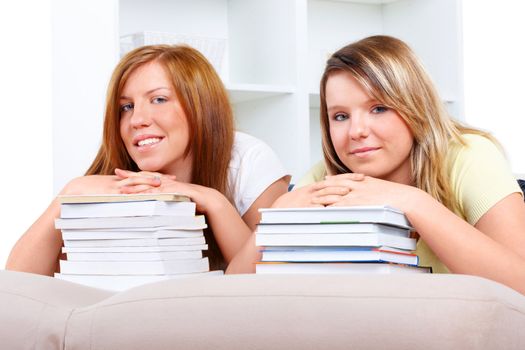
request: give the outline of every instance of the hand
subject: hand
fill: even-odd
[[[325,180],[305,186],[287,193],[278,198],[273,204],[272,207],[318,207],[327,205],[325,203],[331,204],[335,202],[343,196],[349,193],[349,189],[350,181],[361,181],[365,178],[363,174],[350,173],[348,174],[344,174],[334,180],[333,177],[327,176]],[[322,201],[318,199],[322,197]]]
[[[313,203],[329,206],[344,206],[367,205],[388,205],[406,212],[417,201],[413,198],[417,193],[418,189],[412,186],[397,183],[383,180],[367,176],[363,176],[361,180],[357,181],[346,176],[347,174],[328,176],[325,181],[333,186],[347,188],[347,193],[343,195],[337,195],[329,194],[315,198]]]
[[[159,174],[160,176],[159,183],[155,186],[143,185],[141,184],[122,187],[122,193],[135,193],[139,192],[144,193],[180,193],[189,196],[194,203],[195,201],[197,211],[202,214],[206,214],[212,212],[219,213],[222,205],[228,204],[229,202],[224,195],[217,190],[200,185],[176,181],[175,176]],[[152,181],[151,173],[144,174],[145,172],[137,173],[142,175],[132,181],[138,181],[136,183]]]
[[[116,194],[120,192],[119,180],[117,176],[107,175],[90,175],[76,178],[70,181],[59,194],[66,195],[74,195],[97,194]]]
[[[125,170],[119,169],[115,169],[115,173],[118,179],[119,179],[120,193],[127,193],[125,194],[138,193],[143,192],[151,189],[160,186],[163,180],[175,180],[176,176],[172,175],[168,175],[156,172],[152,172],[144,171],[136,172]]]

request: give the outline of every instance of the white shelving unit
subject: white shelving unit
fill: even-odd
[[[226,49],[220,74],[229,92],[234,109],[238,128],[264,140],[275,150],[296,181],[313,164],[321,158],[319,122],[319,105],[318,84],[328,55],[348,43],[372,34],[387,34],[396,36],[408,42],[422,59],[435,81],[442,96],[453,114],[462,119],[462,109],[460,0],[337,1],[331,0],[114,0],[99,2],[104,11],[114,11],[114,23],[101,23],[109,28],[106,35],[114,35],[115,51],[107,56],[107,62],[116,63],[114,52],[118,52],[118,37],[142,31],[157,31],[227,39]],[[93,135],[93,139],[99,141],[101,135]],[[93,154],[84,155],[91,162]],[[97,58],[105,54],[98,51]]]

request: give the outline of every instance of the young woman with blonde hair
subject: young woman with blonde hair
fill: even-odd
[[[278,159],[269,147],[253,137],[235,131],[232,112],[224,86],[211,65],[198,51],[186,46],[155,45],[138,48],[124,56],[115,69],[108,87],[102,144],[95,159],[85,176],[74,179],[63,188],[62,194],[130,193],[149,192],[179,192],[188,195],[197,205],[197,212],[205,214],[209,229],[206,233],[211,269],[223,268],[233,257],[254,229],[258,219],[258,208],[271,205],[276,198],[286,192],[289,178]],[[8,269],[51,275],[56,271],[62,245],[61,233],[54,228],[54,219],[59,216],[59,202],[55,199],[44,213],[19,240],[11,252],[7,265]]]
[[[496,141],[485,132],[462,125],[449,116],[428,75],[410,48],[403,41],[387,36],[372,36],[344,47],[332,55],[328,61],[320,85],[320,114],[323,142],[324,162],[317,165],[296,185],[297,189],[282,196],[273,205],[279,207],[375,205],[384,204],[403,210],[420,236],[416,252],[420,257],[420,264],[433,267],[434,272],[449,272],[476,275],[499,281],[525,294],[525,205],[522,194]],[[253,248],[246,247],[237,260],[255,258]]]

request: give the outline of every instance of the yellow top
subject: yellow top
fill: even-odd
[[[452,144],[446,159],[448,169],[451,169],[450,177],[452,189],[460,206],[461,212],[455,213],[473,226],[494,205],[508,195],[515,192],[521,193],[520,187],[515,179],[505,158],[500,149],[490,140],[479,135],[466,134],[462,137],[467,145]],[[430,249],[422,239],[417,244],[416,253],[419,257],[421,266],[432,266],[434,273],[448,273],[449,271]],[[326,175],[325,163],[321,161],[312,167],[308,173],[297,183],[295,187],[300,187],[322,180]]]

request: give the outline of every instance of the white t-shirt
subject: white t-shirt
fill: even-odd
[[[241,132],[236,132],[232,152],[232,157],[229,166],[229,184],[233,191],[234,204],[242,217],[253,203],[272,183],[285,176],[289,175],[285,170],[281,162],[275,153],[270,147],[260,140],[254,137]]]

